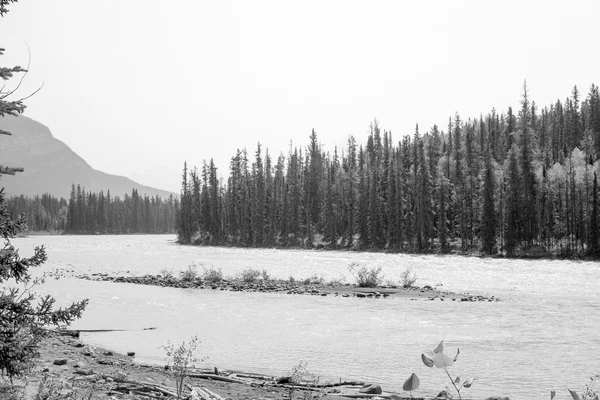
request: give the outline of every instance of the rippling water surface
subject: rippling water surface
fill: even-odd
[[[401,390],[402,382],[414,371],[421,379],[421,388],[414,394],[435,394],[447,384],[442,371],[425,367],[420,360],[421,351],[434,348],[442,338],[453,352],[458,346],[461,350],[458,362],[449,369],[455,375],[476,376],[476,383],[464,393],[474,397],[502,394],[518,399],[547,398],[552,388],[566,395],[566,387],[582,390],[590,375],[600,372],[600,319],[599,262],[501,260],[454,256],[425,256],[346,252],[192,247],[175,245],[173,236],[136,236],[48,236],[17,239],[13,242],[25,256],[37,245],[46,244],[49,257],[44,270],[67,269],[79,273],[103,272],[125,275],[157,274],[164,267],[180,270],[193,263],[222,268],[224,275],[234,275],[247,267],[266,269],[272,276],[282,278],[321,275],[326,279],[343,278],[352,283],[347,267],[352,262],[382,267],[387,279],[397,279],[408,265],[418,273],[418,285],[441,283],[446,290],[494,295],[506,301],[495,303],[479,303],[303,296],[178,289],[66,279],[48,281],[39,291],[53,293],[60,303],[90,297],[90,307],[74,327],[82,329],[132,329],[136,331],[88,334],[83,338],[86,342],[120,351],[135,351],[139,361],[164,363],[164,352],[158,347],[170,340],[176,343],[197,333],[202,342],[201,354],[208,357],[204,364],[227,369],[282,374],[302,360],[307,362],[309,371],[330,379],[361,379],[381,383],[385,389]],[[139,330],[151,326],[159,329],[151,331]]]

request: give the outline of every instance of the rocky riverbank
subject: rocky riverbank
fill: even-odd
[[[488,296],[446,291],[428,285],[422,286],[400,287],[392,285],[369,288],[360,287],[350,284],[326,284],[321,282],[282,280],[268,280],[258,279],[251,281],[246,281],[242,279],[229,279],[209,280],[201,278],[185,279],[178,279],[172,276],[166,277],[159,275],[129,276],[110,276],[104,273],[94,273],[89,275],[85,274],[75,276],[79,279],[147,285],[176,288],[214,290],[224,290],[238,292],[248,292],[294,294],[320,296],[338,296],[344,298],[384,299],[392,297],[397,297],[412,300],[429,300],[473,302],[485,301],[492,302],[501,300],[493,296]]]
[[[159,365],[136,364],[133,351],[127,355],[119,354],[109,350],[86,345],[79,340],[77,332],[69,332],[70,336],[51,333],[41,346],[38,365],[24,380],[16,381],[15,394],[17,399],[108,399],[112,400],[177,399],[175,377],[172,370]],[[214,369],[208,370],[191,369],[187,379],[182,398],[191,398],[192,388],[198,388],[199,400],[253,400],[298,399],[307,400],[353,398],[380,400],[437,399],[444,398],[443,392],[437,397],[408,396],[406,392],[397,394],[385,391],[377,382],[358,382],[354,381],[320,382],[310,379],[310,375],[305,369],[301,375],[276,377],[253,373]],[[8,390],[0,391],[0,398],[11,398]],[[508,398],[491,397],[486,400]]]

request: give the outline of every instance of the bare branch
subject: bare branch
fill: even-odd
[[[21,102],[27,99],[28,99],[34,95],[44,87],[45,82],[43,81],[40,87],[34,91],[34,92],[29,95],[18,100],[17,101],[17,102]]]
[[[27,67],[24,71],[24,73],[18,83],[16,87],[11,91],[9,91],[4,94],[0,96],[0,99],[4,99],[17,91],[21,85],[28,73],[30,68],[31,58],[31,50],[29,44],[22,38],[20,39],[26,44],[28,51],[28,62]]]

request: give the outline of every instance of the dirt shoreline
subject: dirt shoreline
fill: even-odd
[[[55,387],[55,393],[79,399],[105,399],[117,400],[124,399],[169,399],[176,398],[165,393],[177,391],[173,374],[163,366],[135,363],[135,357],[84,344],[76,337],[50,333],[41,345],[39,361],[34,371],[29,374],[26,380],[15,382],[21,386],[25,385],[25,399],[32,399],[40,390],[40,382],[45,381],[44,388]],[[220,396],[225,400],[246,400],[289,399],[291,385],[287,383],[277,383],[280,378],[265,375],[222,370],[216,375],[214,370],[194,370],[195,377],[186,378],[186,382],[192,387],[204,387]],[[313,389],[314,394],[319,393],[328,399],[351,398],[389,398],[392,393],[384,391],[380,394],[358,394],[361,388],[372,383],[351,382],[353,384],[331,386],[327,388]],[[306,387],[294,387],[293,399],[304,399],[303,393],[310,389]],[[398,393],[399,399],[409,399],[406,393]],[[190,391],[187,387],[183,394],[189,395]],[[226,382],[217,379],[231,380]],[[418,399],[424,397],[412,397]]]

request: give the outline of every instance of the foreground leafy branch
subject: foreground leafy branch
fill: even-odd
[[[425,353],[422,353],[421,357],[423,362],[426,366],[439,368],[444,370],[456,392],[459,398],[462,399],[461,392],[461,388],[469,388],[473,383],[475,378],[470,378],[462,382],[459,376],[453,379],[447,368],[453,365],[456,361],[460,352],[458,348],[456,354],[453,358],[443,353],[444,349],[443,342],[442,340],[437,347],[433,351],[429,351]],[[453,399],[452,395],[450,393],[450,389],[446,386],[445,390],[447,399]]]

